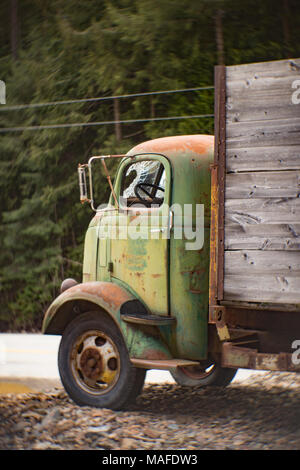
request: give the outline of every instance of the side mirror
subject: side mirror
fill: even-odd
[[[87,185],[86,178],[86,169],[87,165],[84,164],[84,165],[79,164],[78,167],[79,184],[80,194],[80,200],[83,205],[86,202],[91,202],[91,201],[88,197]]]
[[[87,164],[79,164],[78,167],[79,184],[80,192],[80,200],[83,205],[86,201],[91,204],[91,208],[96,212],[98,210],[94,207],[93,192],[92,169],[92,162],[99,159],[101,160],[104,170],[105,175],[107,179],[113,196],[117,207],[119,210],[119,205],[111,180],[105,161],[106,158],[123,158],[127,155],[103,155],[101,156],[94,156],[90,158]],[[90,199],[88,196],[88,193],[86,177],[86,170],[88,170]],[[134,158],[134,156],[130,156],[130,158]]]

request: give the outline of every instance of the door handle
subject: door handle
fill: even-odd
[[[173,227],[173,221],[174,215],[172,210],[170,210],[169,213],[169,224],[168,228],[169,234],[172,229]]]
[[[153,229],[150,229],[150,232],[153,233],[161,232],[162,234],[166,229],[164,228],[157,228]]]

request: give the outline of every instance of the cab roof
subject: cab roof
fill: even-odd
[[[165,137],[155,139],[144,142],[132,148],[127,154],[128,156],[143,153],[155,153],[162,154],[171,159],[185,155],[198,157],[210,157],[211,159],[214,149],[214,136],[197,134],[198,135],[188,135]]]

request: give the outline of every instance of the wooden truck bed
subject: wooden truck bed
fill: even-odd
[[[248,305],[267,309],[300,310],[300,59],[294,59],[226,67],[217,66],[215,76],[215,158],[212,174],[211,262],[210,275],[210,305]]]

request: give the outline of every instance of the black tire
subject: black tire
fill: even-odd
[[[170,372],[176,382],[180,385],[185,386],[195,386],[202,387],[210,386],[225,387],[230,384],[236,374],[237,369],[229,368],[224,368],[219,365],[215,363],[211,363],[203,364],[203,367],[179,367]]]
[[[88,406],[118,410],[125,408],[134,401],[143,388],[146,373],[145,369],[139,369],[132,366],[124,340],[118,328],[110,318],[98,312],[87,312],[76,317],[64,330],[61,340],[58,353],[58,365],[61,381],[66,391],[75,403],[82,406]]]

